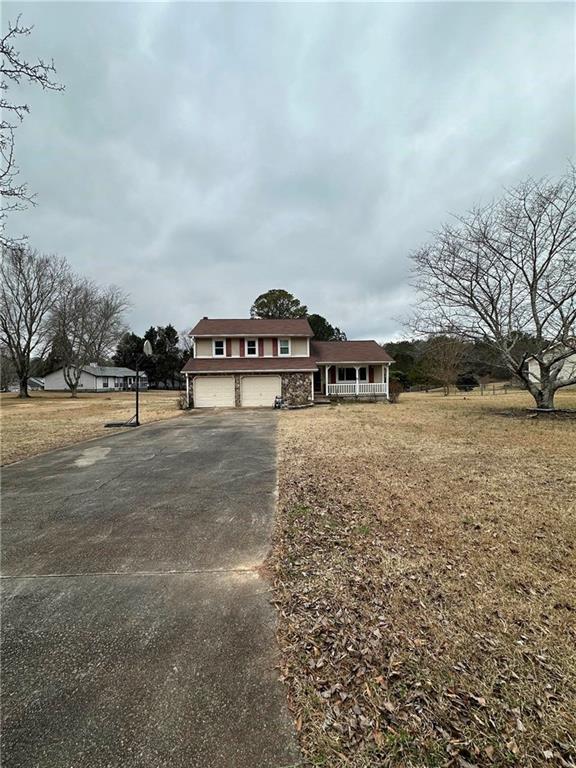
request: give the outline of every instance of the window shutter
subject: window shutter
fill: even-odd
[[[277,357],[278,355],[278,340],[279,339],[275,338],[272,341],[272,353],[273,357]]]
[[[231,340],[230,338],[226,338],[226,355],[227,357],[231,357],[232,353],[232,347]]]
[[[336,369],[334,366],[330,368],[329,377],[330,375],[330,383],[336,384]]]
[[[240,340],[240,353],[239,351],[240,357],[244,357],[245,355],[245,340],[246,339],[242,338]]]
[[[374,383],[374,368],[373,366],[369,366],[368,371],[369,379],[369,383]]]
[[[258,340],[258,354],[261,358],[262,357],[264,356],[264,341],[261,337]]]

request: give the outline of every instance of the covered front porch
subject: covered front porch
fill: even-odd
[[[378,396],[387,398],[389,394],[389,363],[346,363],[344,364],[319,364],[319,371],[315,376],[315,393],[327,396],[344,397]]]

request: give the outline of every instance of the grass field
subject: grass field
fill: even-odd
[[[527,395],[403,395],[398,405],[354,404],[283,413],[280,422],[279,513],[274,550],[269,562],[278,609],[282,668],[304,753],[312,764],[336,768],[450,766],[576,766],[576,420],[530,418],[522,408],[533,405]],[[576,408],[576,391],[559,394],[556,407]]]
[[[109,434],[116,430],[103,427],[107,421],[128,420],[134,413],[134,393],[124,392],[105,394],[82,394],[73,400],[68,393],[37,392],[27,400],[20,400],[16,394],[0,394],[1,440],[1,464],[7,464],[55,448],[99,436]],[[140,394],[140,419],[142,423],[174,417],[182,412],[177,408],[178,392],[164,391],[151,391]]]

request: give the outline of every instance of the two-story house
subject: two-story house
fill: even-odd
[[[307,319],[211,319],[204,317],[191,331],[193,355],[184,367],[188,403],[194,407],[244,407],[273,406],[276,397],[281,397],[288,405],[302,405],[313,402],[316,396],[371,397],[387,397],[391,358],[376,341],[338,341],[320,342],[313,340],[313,334]]]

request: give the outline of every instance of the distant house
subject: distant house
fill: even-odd
[[[27,380],[27,384],[28,390],[33,391],[38,391],[44,389],[44,380],[39,377],[29,377]],[[19,392],[20,388],[18,381],[12,381],[7,387],[7,391],[12,392]]]
[[[558,381],[567,381],[576,377],[576,350],[572,355],[568,356],[564,361],[558,377]],[[538,361],[533,356],[527,359],[527,367],[530,380],[535,383],[539,383],[540,379],[540,370]],[[569,389],[576,388],[576,384],[568,385]]]
[[[288,405],[304,405],[323,398],[389,398],[389,368],[393,360],[375,340],[343,341],[314,341],[311,327],[306,319],[213,319],[203,318],[192,330],[193,356],[184,367],[188,402],[196,408],[209,407],[271,407],[279,397]]]
[[[95,364],[91,364],[82,369],[78,386],[78,390],[89,392],[105,392],[131,390],[136,388],[136,371],[128,368],[111,366],[99,366]],[[68,390],[64,375],[63,369],[61,368],[44,377],[44,389],[48,391],[64,391]],[[148,389],[148,380],[145,373],[139,372],[139,388]]]
[[[37,377],[29,377],[27,382],[28,386],[28,389],[33,390],[40,390],[44,389],[44,379]]]

